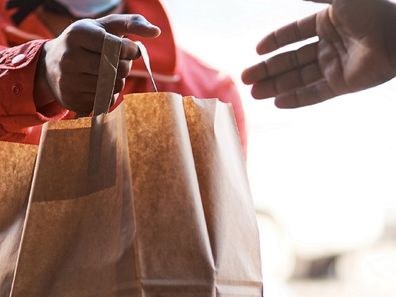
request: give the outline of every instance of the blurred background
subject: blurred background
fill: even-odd
[[[163,0],[173,20],[174,28],[179,44],[209,64],[231,75],[237,84],[241,93],[246,114],[249,141],[247,166],[260,229],[265,291],[265,297],[297,297],[326,296],[393,297],[396,291],[396,186],[396,81],[362,92],[340,97],[318,105],[294,110],[280,110],[273,106],[273,99],[254,101],[250,94],[250,88],[241,84],[240,75],[243,69],[262,60],[255,52],[256,43],[265,35],[278,27],[316,12],[326,6],[298,0]]]

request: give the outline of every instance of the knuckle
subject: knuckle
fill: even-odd
[[[265,78],[271,76],[270,67],[269,67],[267,62],[265,61],[264,61],[259,64],[259,68],[257,72],[257,74],[259,74],[263,73],[263,78]]]
[[[84,20],[79,20],[75,22],[66,29],[62,34],[64,36],[65,42],[68,46],[79,46],[83,40],[89,36],[92,42],[103,42],[106,31],[99,23],[94,20],[86,19],[82,19]]]
[[[134,42],[128,38],[123,38],[121,39],[123,50],[126,51],[127,51],[135,48],[136,46]]]
[[[132,15],[131,16],[131,21],[134,23],[143,23],[147,22],[145,18],[146,17],[141,16],[143,15],[138,14],[134,14]]]
[[[86,30],[86,25],[84,21],[85,20],[81,20],[77,21],[68,27],[64,32],[65,35],[68,40],[74,40],[79,38]]]
[[[76,35],[75,31],[71,28],[68,30],[63,32],[62,35],[62,36],[64,40],[64,44],[65,44],[67,48],[74,47],[77,43],[78,45],[78,39],[76,36]]]
[[[121,57],[124,59],[132,60],[137,58],[140,57],[140,52],[136,44],[132,41],[127,38],[123,38],[122,41]]]

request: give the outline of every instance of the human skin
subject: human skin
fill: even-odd
[[[44,45],[38,64],[36,74],[34,95],[36,107],[40,112],[40,108],[51,102],[56,101],[65,108],[80,114],[86,114],[92,111],[98,76],[101,53],[105,35],[109,33],[118,36],[122,44],[117,76],[115,84],[114,93],[120,92],[124,86],[126,78],[132,65],[132,60],[137,59],[140,55],[137,45],[132,41],[126,38],[121,38],[126,34],[133,34],[148,38],[157,37],[160,33],[160,29],[150,23],[142,15],[126,14],[112,14],[96,19],[87,19],[77,20],[63,30],[57,38],[49,41]]]
[[[243,72],[242,77],[243,82],[252,86],[252,96],[257,99],[262,99],[275,97],[275,105],[280,108],[295,108],[318,103],[343,94],[359,91],[381,84],[393,78],[396,74],[396,4],[386,0],[318,0],[311,2],[330,3],[328,8],[306,18],[280,28],[264,37],[257,46],[257,53],[261,55],[272,52],[287,45],[313,37],[318,37],[318,41],[305,45],[296,50],[281,53],[250,67]]]

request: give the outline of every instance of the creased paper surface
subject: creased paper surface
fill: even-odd
[[[114,296],[139,297],[244,297],[261,296],[262,290],[258,236],[254,210],[234,119],[230,106],[215,100],[205,100],[168,93],[129,94],[116,110],[104,117],[101,128],[100,147],[90,141],[91,118],[54,122],[46,125],[39,151],[33,177],[27,173],[26,189],[32,179],[27,215],[20,248],[13,253],[19,254],[17,267],[10,297],[69,297]],[[94,152],[99,158],[96,174],[88,173],[90,157]],[[10,205],[16,209],[23,209],[27,193],[16,206]],[[10,232],[5,237],[18,241]],[[7,220],[16,220],[17,212]],[[5,292],[1,297],[9,297]],[[3,248],[0,244],[0,256]]]

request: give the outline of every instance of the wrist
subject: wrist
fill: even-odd
[[[55,97],[52,93],[47,78],[47,68],[45,62],[45,58],[47,50],[47,43],[45,43],[40,54],[40,55],[36,70],[34,86],[34,100],[36,107],[37,111],[40,111],[45,106],[55,101]]]

